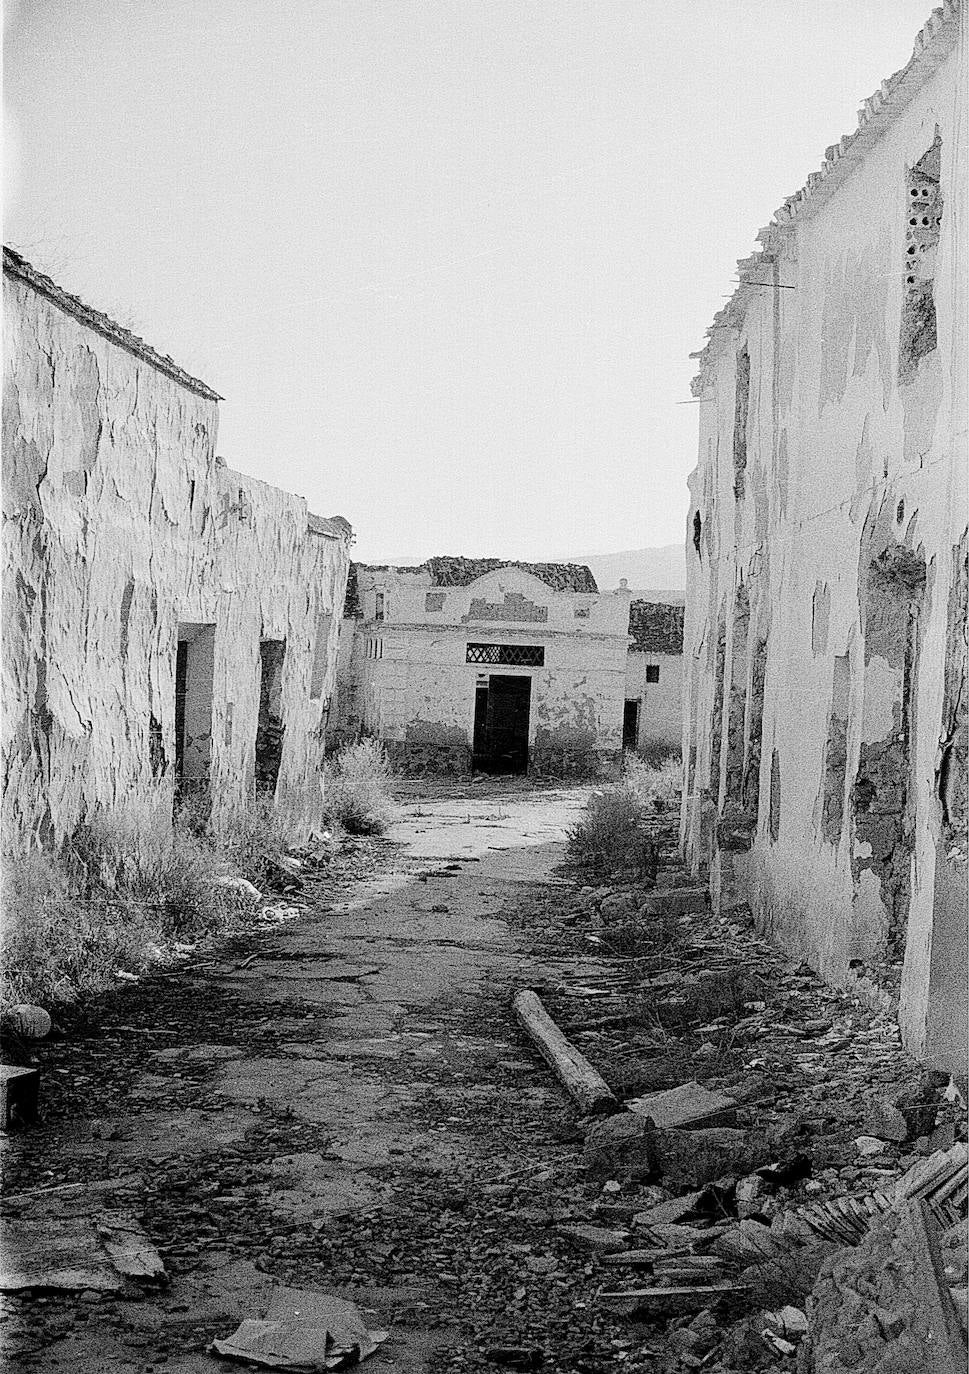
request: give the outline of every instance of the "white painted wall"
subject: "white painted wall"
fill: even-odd
[[[348,565],[349,526],[312,534],[305,501],[215,464],[217,405],[63,310],[19,277],[5,274],[4,451],[4,584],[5,650],[2,729],[4,768],[3,819],[9,844],[64,839],[91,808],[124,805],[141,793],[171,811],[174,756],[174,689],[177,629],[180,624],[212,625],[211,789],[215,824],[252,794],[259,691],[259,639],[286,639],[282,694],[286,728],[277,797],[302,825],[312,825],[319,810],[322,712],[336,676],[336,609],[342,605]],[[329,627],[319,696],[310,687],[320,619]],[[159,723],[166,767],[162,777],[153,777],[150,745],[153,717]]]
[[[769,639],[757,806],[750,818],[754,843],[743,860],[750,899],[763,925],[838,982],[849,976],[848,962],[860,959],[877,984],[891,990],[893,978],[876,946],[887,919],[882,890],[865,862],[850,798],[865,739],[876,739],[892,722],[872,706],[884,688],[886,664],[866,650],[865,582],[869,559],[883,548],[906,547],[924,558],[928,575],[920,617],[910,794],[912,814],[911,900],[900,989],[900,1019],[908,1045],[947,1063],[966,1019],[945,969],[965,965],[965,934],[936,919],[940,863],[965,888],[965,857],[946,859],[936,773],[939,766],[949,598],[966,528],[966,189],[965,36],[952,43],[954,7],[940,36],[932,39],[881,135],[856,161],[830,173],[792,219],[768,232],[766,257],[741,269],[758,282],[776,279],[791,289],[740,288],[710,341],[699,378],[699,463],[690,481],[684,701],[686,782],[682,834],[687,855],[698,872],[708,857],[714,815],[729,811],[727,722],[734,651],[734,607],[741,580],[751,597],[745,680],[736,685],[746,706],[745,738],[750,752],[752,646],[760,635]],[[899,343],[907,220],[906,171],[930,148],[937,128],[941,131],[944,208],[935,278],[938,348],[921,360],[915,381],[899,385]],[[849,658],[848,752],[841,840],[831,844],[822,833],[826,752],[836,656]],[[744,499],[734,498],[733,436],[737,353],[746,344],[753,365]],[[715,695],[718,628],[725,626],[724,724],[718,731]],[[771,771],[780,777],[779,830],[770,834]],[[699,556],[692,545],[695,512],[703,521]],[[726,859],[714,853],[714,882]]]
[[[639,700],[640,706],[637,746],[643,747],[651,743],[662,743],[680,749],[682,740],[682,699],[683,665],[682,655],[661,654],[631,649],[627,656],[625,700]],[[647,666],[659,668],[659,681],[654,683],[646,681]]]

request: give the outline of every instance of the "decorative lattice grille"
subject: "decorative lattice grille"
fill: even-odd
[[[544,667],[544,646],[505,644],[488,644],[468,643],[466,661],[470,664],[486,664],[506,666],[533,667]]]

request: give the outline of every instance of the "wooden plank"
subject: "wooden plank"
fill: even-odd
[[[605,1081],[564,1035],[549,1015],[537,995],[532,990],[523,990],[514,995],[513,1004],[516,1018],[569,1093],[585,1113],[608,1113],[618,1109],[617,1100]]]

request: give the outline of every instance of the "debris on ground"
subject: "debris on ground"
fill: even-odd
[[[39,1093],[40,1077],[38,1068],[0,1064],[0,1131],[7,1132],[32,1125],[37,1120],[39,1109]]]
[[[513,1002],[516,1018],[572,1097],[577,1101],[583,1112],[591,1114],[613,1111],[617,1105],[615,1096],[601,1077],[567,1039],[549,1016],[537,995],[532,990],[521,990],[515,996]]]
[[[240,1265],[269,1287],[319,1287],[357,1305],[368,1329],[372,1304],[394,1329],[393,1354],[372,1359],[413,1374],[481,1374],[498,1369],[540,1369],[546,1374],[808,1373],[897,1368],[923,1337],[904,1267],[919,1242],[908,1236],[900,1262],[885,1260],[918,1205],[934,1271],[940,1330],[965,1329],[967,1162],[964,1085],[919,1067],[902,1048],[895,1022],[763,941],[745,912],[715,917],[676,860],[676,819],[649,821],[657,856],[656,888],[637,880],[581,886],[559,875],[522,879],[523,851],[458,855],[452,838],[421,866],[387,840],[341,846],[342,886],[300,854],[303,886],[255,913],[230,948],[117,989],[42,1047],[45,1089],[41,1127],[11,1137],[8,1187],[83,1190],[90,1221],[120,1211],[149,1233],[173,1281],[133,1304],[123,1292],[27,1290],[2,1299],[3,1332],[27,1370],[65,1366],[95,1374],[120,1350],[133,1367],[195,1367],[215,1335],[270,1318],[263,1287],[229,1281]],[[620,1110],[597,1118],[565,1092],[507,1006],[509,985],[533,988],[548,1016],[612,1094]],[[858,1357],[850,1341],[869,1316],[882,1334]],[[124,1166],[140,1171],[128,1193],[98,1190]],[[401,894],[384,905],[354,886],[363,877]],[[331,935],[344,896],[352,913],[336,946]],[[243,1104],[225,1092],[229,1081],[253,1088]],[[111,1263],[94,1225],[99,1264]]]
[[[128,1206],[92,1206],[92,1196],[102,1193],[123,1195],[114,1201],[131,1200],[126,1183],[109,1181],[105,1188],[70,1186],[4,1197],[0,1219],[0,1293],[63,1291],[72,1292],[112,1293],[163,1285],[168,1277],[160,1254]]]
[[[214,1340],[210,1348],[213,1353],[229,1360],[242,1361],[290,1374],[314,1374],[319,1371],[343,1369],[356,1364],[374,1353],[390,1333],[369,1329],[356,1305],[327,1294],[281,1286],[272,1292],[260,1318],[246,1318],[229,1337]]]

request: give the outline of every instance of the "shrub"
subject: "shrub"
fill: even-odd
[[[680,758],[670,755],[660,766],[653,766],[635,754],[629,754],[624,758],[623,783],[637,798],[647,812],[661,812],[676,809],[679,805],[682,781]]]
[[[389,789],[392,768],[385,751],[379,741],[365,739],[343,749],[326,772],[324,791],[324,805],[329,816],[351,834],[382,834],[392,822],[395,812]]]
[[[681,760],[682,755],[680,747],[659,739],[643,740],[637,750],[636,755],[649,769],[660,769],[668,760]]]
[[[595,873],[607,873],[631,869],[642,877],[655,879],[656,865],[656,848],[639,827],[644,815],[643,803],[629,787],[620,785],[594,792],[587,803],[584,817],[570,830],[568,838],[568,859],[575,867]]]

